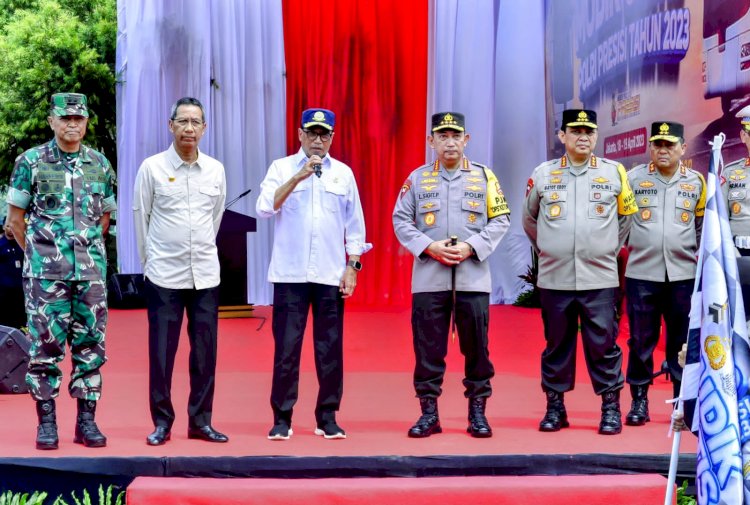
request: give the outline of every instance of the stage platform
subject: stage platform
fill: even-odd
[[[173,389],[177,418],[170,443],[159,447],[146,446],[145,437],[152,429],[148,408],[146,315],[144,310],[111,310],[107,336],[108,362],[103,369],[104,383],[97,421],[109,440],[106,448],[89,449],[72,443],[76,403],[64,392],[58,400],[58,421],[61,438],[59,451],[37,451],[34,447],[36,419],[33,403],[27,395],[0,395],[0,410],[4,419],[0,435],[0,489],[39,489],[41,481],[63,483],[80,475],[94,474],[106,481],[127,485],[136,476],[217,477],[277,477],[296,478],[551,475],[641,473],[667,473],[671,443],[669,425],[671,384],[658,377],[650,395],[652,422],[642,427],[625,427],[619,436],[597,435],[600,401],[593,393],[580,349],[576,389],[565,397],[572,427],[557,433],[541,433],[536,429],[546,407],[539,380],[539,358],[544,346],[539,310],[493,305],[490,322],[491,355],[497,372],[487,413],[495,434],[491,439],[472,439],[466,432],[467,405],[461,383],[463,363],[457,342],[450,345],[446,379],[439,407],[444,433],[425,439],[409,439],[405,434],[420,412],[410,381],[413,362],[409,309],[373,310],[357,306],[348,308],[345,323],[345,392],[338,420],[349,436],[344,440],[326,440],[314,435],[314,403],[317,392],[310,334],[305,339],[299,400],[293,418],[294,435],[289,441],[270,441],[265,438],[273,422],[269,402],[273,347],[269,307],[256,307],[256,319],[220,319],[218,371],[213,426],[231,437],[228,444],[214,444],[187,439],[187,337],[182,340],[176,366]],[[691,435],[683,436],[678,478],[694,476],[696,442]],[[630,406],[630,396],[626,386],[622,399],[623,415]],[[627,323],[623,322],[619,344],[626,350]],[[65,358],[66,387],[70,364]],[[661,351],[655,362],[664,359]]]

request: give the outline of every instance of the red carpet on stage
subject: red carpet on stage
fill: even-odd
[[[452,477],[409,479],[403,478],[286,480],[274,479],[195,479],[138,477],[127,490],[127,505],[253,505],[326,504],[349,505],[374,505],[389,504],[432,505],[439,504],[462,505],[537,505],[544,504],[567,505],[622,505],[663,503],[666,479],[659,475],[583,476],[467,477]]]
[[[146,313],[142,310],[111,310],[107,334],[108,362],[103,369],[104,385],[96,421],[109,439],[107,448],[89,449],[72,443],[76,405],[66,392],[70,364],[67,357],[63,366],[66,381],[58,403],[58,420],[61,438],[59,451],[35,451],[36,415],[29,395],[0,395],[0,410],[6,420],[0,433],[0,458],[61,458],[144,457],[359,456],[543,455],[615,454],[665,455],[670,452],[669,424],[671,385],[660,376],[650,392],[652,422],[642,427],[625,427],[621,436],[603,436],[596,434],[600,411],[599,397],[594,396],[580,349],[576,389],[565,397],[572,426],[557,433],[541,433],[536,429],[546,404],[540,388],[539,360],[544,344],[539,310],[493,305],[490,323],[490,348],[496,372],[487,414],[495,433],[493,439],[472,439],[466,432],[467,405],[461,384],[463,364],[457,342],[450,345],[446,378],[439,406],[444,433],[425,439],[409,439],[405,434],[420,412],[411,384],[413,360],[409,309],[367,310],[362,307],[347,308],[345,327],[345,381],[343,403],[338,419],[349,438],[330,441],[314,435],[314,404],[317,391],[310,334],[305,341],[299,399],[293,418],[294,436],[288,441],[270,441],[265,438],[273,422],[269,403],[273,347],[269,307],[256,307],[255,314],[269,319],[258,329],[263,319],[221,319],[219,326],[219,357],[213,425],[231,438],[228,444],[213,444],[187,439],[187,338],[183,334],[174,377],[173,394],[177,417],[170,443],[160,447],[146,446],[145,437],[152,429],[148,407]],[[692,436],[684,436],[681,451],[694,457],[696,444]],[[631,400],[626,387],[622,397],[623,415]],[[626,351],[626,330],[623,326],[619,343]],[[661,363],[664,355],[658,355],[654,362]]]

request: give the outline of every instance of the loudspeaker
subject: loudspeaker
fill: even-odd
[[[30,351],[31,343],[29,337],[24,333],[17,329],[5,326],[0,326],[0,394],[11,394],[28,393],[29,389],[25,382],[25,378],[27,371],[30,358]]]
[[[146,307],[145,290],[145,282],[143,274],[116,274],[111,276],[108,282],[108,303],[110,308],[130,309]]]

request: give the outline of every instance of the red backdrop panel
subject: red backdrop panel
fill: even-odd
[[[340,0],[315,1],[285,0],[283,6],[287,85],[287,144],[289,154],[299,150],[297,130],[301,111],[310,107],[327,107],[336,113],[336,133],[331,149],[331,155],[352,167],[358,184],[366,221],[368,240],[375,248],[361,259],[365,266],[359,276],[357,290],[348,303],[406,305],[410,299],[411,255],[400,246],[393,233],[391,213],[401,185],[410,171],[424,162],[426,123],[428,9],[427,0],[382,0],[374,1]]]

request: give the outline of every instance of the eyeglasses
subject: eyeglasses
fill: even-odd
[[[323,142],[327,142],[331,140],[332,136],[332,133],[317,133],[311,130],[303,129],[306,135],[308,140],[315,141],[317,137]]]
[[[202,128],[204,125],[204,121],[197,119],[182,118],[178,119],[174,119],[172,122],[181,128],[185,128],[189,125],[192,125],[193,128],[198,129]]]

